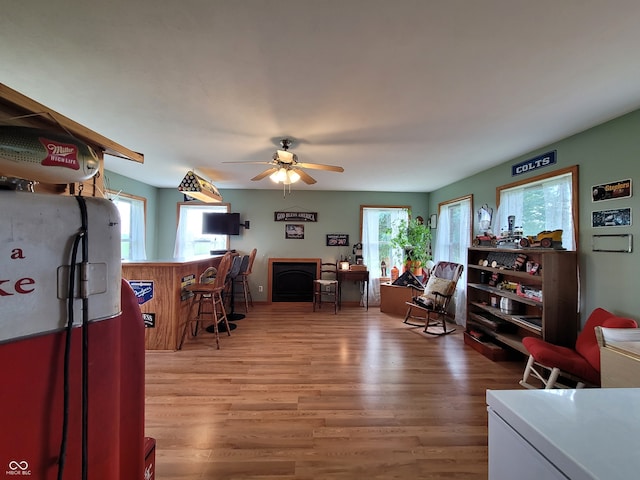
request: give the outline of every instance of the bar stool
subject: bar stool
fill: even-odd
[[[257,249],[255,248],[249,253],[246,265],[243,263],[240,273],[236,278],[236,281],[239,285],[242,290],[237,293],[242,294],[244,300],[245,306],[245,311],[248,312],[249,306],[253,307],[253,303],[252,299],[249,285],[248,278],[252,271],[252,266],[256,257]]]
[[[216,275],[212,282],[207,283],[206,270],[201,277],[201,282],[187,286],[185,289],[193,294],[188,316],[185,322],[180,342],[177,350],[181,350],[189,326],[195,324],[194,331],[194,335],[197,334],[197,328],[200,323],[204,323],[206,319],[206,315],[210,315],[213,322],[213,329],[215,337],[217,350],[219,347],[219,333],[218,324],[221,320],[225,324],[228,335],[230,336],[230,330],[224,305],[223,292],[225,286],[227,274],[230,268],[232,257],[230,253],[226,253],[223,257],[217,269]],[[206,308],[207,303],[210,308]]]

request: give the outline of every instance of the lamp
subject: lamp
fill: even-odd
[[[289,168],[281,167],[275,172],[271,174],[269,178],[276,183],[283,183],[284,185],[288,185],[296,182],[300,180],[300,175],[296,171]]]
[[[188,171],[187,173],[178,187],[178,190],[188,196],[206,203],[221,203],[223,200],[222,196],[217,189],[212,183],[196,174],[192,171]]]

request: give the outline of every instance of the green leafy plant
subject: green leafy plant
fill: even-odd
[[[424,265],[431,257],[428,251],[428,245],[431,239],[431,231],[429,227],[417,219],[411,219],[407,221],[403,219],[399,221],[393,226],[397,228],[397,232],[395,236],[391,237],[390,242],[394,248],[400,248],[404,250],[407,260],[414,266]]]

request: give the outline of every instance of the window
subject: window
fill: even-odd
[[[203,218],[203,214],[216,212],[229,213],[229,204],[221,204],[213,205],[187,202],[178,204],[178,226],[176,236],[176,241],[174,251],[174,258],[187,258],[195,256],[208,254],[213,250],[229,250],[229,239],[228,235],[214,235],[202,233]]]
[[[465,266],[457,285],[453,301],[456,323],[464,325],[466,317],[466,275],[467,251],[471,244],[472,228],[472,194],[439,204],[439,215],[434,254],[434,262],[447,261],[459,263]]]
[[[496,190],[498,210],[495,226],[496,234],[508,228],[508,216],[515,215],[515,226],[522,227],[523,236],[534,236],[543,231],[562,230],[562,246],[568,250],[576,250],[577,245],[577,201],[575,197],[577,190],[577,166],[572,167],[500,187]]]
[[[133,261],[140,260],[146,260],[145,236],[146,216],[146,200],[145,198],[127,194],[108,191],[109,196],[120,213],[121,229],[121,259]]]
[[[410,207],[406,206],[395,206],[391,207],[381,206],[361,206],[361,226],[363,250],[363,261],[370,273],[369,288],[369,297],[370,305],[379,305],[380,299],[379,289],[382,260],[386,265],[386,276],[390,276],[391,267],[396,266],[401,272],[404,261],[404,253],[399,249],[391,248],[390,239],[397,234],[396,228],[399,220],[408,220]]]

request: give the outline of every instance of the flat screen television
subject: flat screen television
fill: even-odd
[[[203,220],[202,233],[205,234],[239,235],[240,225],[240,213],[232,213],[214,212],[212,213],[203,213]]]

